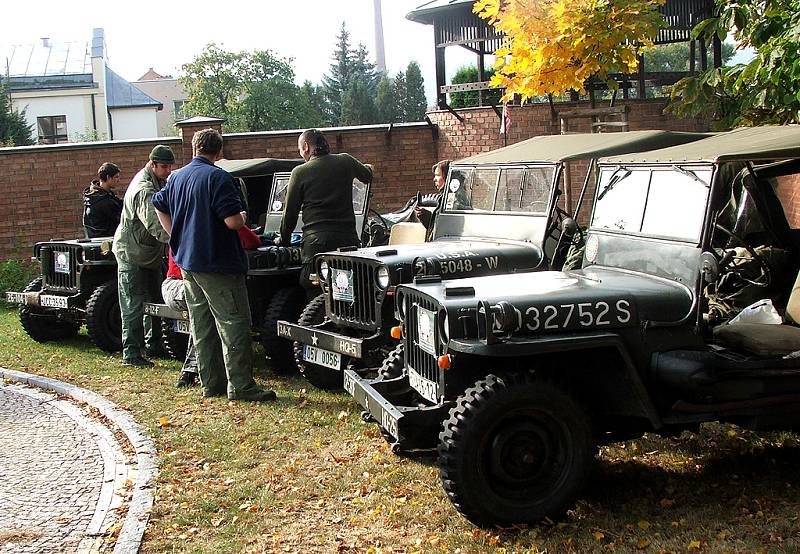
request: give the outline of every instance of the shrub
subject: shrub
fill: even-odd
[[[39,274],[39,269],[37,264],[29,260],[12,259],[8,259],[0,262],[0,304],[7,306],[5,299],[5,291],[21,291],[33,278]]]

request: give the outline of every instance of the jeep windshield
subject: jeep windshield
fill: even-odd
[[[601,169],[591,226],[592,230],[606,230],[622,233],[667,238],[696,243],[700,240],[711,182],[712,170],[711,165],[642,167],[606,166]]]
[[[455,167],[451,170],[446,189],[445,212],[481,212],[516,213],[546,215],[549,204],[556,171],[556,165],[539,165],[520,167]]]

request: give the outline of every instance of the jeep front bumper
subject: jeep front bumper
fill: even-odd
[[[379,333],[365,338],[354,338],[327,329],[334,326],[328,321],[317,326],[307,327],[281,320],[277,324],[278,336],[317,348],[338,353],[353,359],[362,359],[365,353],[378,346],[383,339]]]
[[[365,379],[354,370],[344,370],[344,388],[365,410],[364,416],[378,423],[384,432],[394,440],[392,446],[394,451],[405,451],[435,448],[442,425],[452,405],[451,401],[429,406],[418,405],[410,406],[400,405],[407,402],[415,395],[405,375],[392,379]]]
[[[6,292],[6,301],[10,304],[26,305],[34,307],[60,309],[69,309],[78,307],[76,300],[79,295],[73,296],[68,296],[44,294],[38,291],[32,292]]]

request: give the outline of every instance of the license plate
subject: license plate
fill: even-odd
[[[54,252],[54,270],[56,273],[69,274],[70,272],[70,252]]]
[[[63,308],[68,308],[68,297],[63,296],[47,295],[39,295],[39,302],[42,307]]]
[[[343,387],[346,392],[351,396],[355,396],[355,381],[349,373],[345,373],[343,381]]]
[[[326,367],[338,370],[341,368],[341,354],[307,345],[304,345],[304,360]]]
[[[18,292],[6,292],[6,301],[10,303],[19,304],[26,304],[26,294]]]
[[[175,331],[179,333],[190,334],[190,328],[189,321],[185,320],[175,320]]]
[[[438,401],[436,392],[437,386],[434,382],[419,375],[413,368],[409,367],[408,370],[409,384],[414,389],[424,398],[434,403]]]
[[[431,311],[418,306],[417,309],[417,328],[418,334],[417,341],[420,348],[431,355],[436,355],[435,342],[435,313]]]
[[[333,276],[332,283],[332,295],[334,300],[349,302],[354,302],[353,279],[353,274],[352,270],[344,270],[336,269]]]

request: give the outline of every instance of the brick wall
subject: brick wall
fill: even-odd
[[[32,243],[53,238],[73,238],[83,236],[81,191],[95,175],[101,163],[111,161],[121,166],[125,183],[145,164],[150,150],[157,143],[170,144],[180,166],[191,157],[191,136],[197,129],[212,126],[219,128],[218,119],[182,125],[180,138],[8,148],[0,148],[0,253],[0,259],[28,257]],[[491,107],[459,110],[463,123],[447,111],[433,111],[428,116],[438,127],[438,138],[434,140],[434,128],[425,123],[399,124],[390,128],[386,125],[334,128],[325,130],[333,152],[348,152],[363,161],[374,165],[373,207],[382,212],[397,208],[418,191],[433,192],[431,166],[439,159],[457,159],[503,146],[503,140],[499,133],[499,119]],[[225,134],[225,158],[234,159],[257,157],[297,158],[297,130],[251,133]],[[664,103],[660,101],[630,102],[630,129],[702,130],[704,126],[700,120],[679,120],[662,114]],[[513,122],[508,138],[508,144],[537,135],[559,133],[558,124],[551,121],[549,105],[510,107]],[[573,189],[580,188],[585,170],[576,164],[573,174]],[[571,131],[588,131],[588,121],[573,121]],[[558,104],[561,110],[576,109],[576,104]]]

